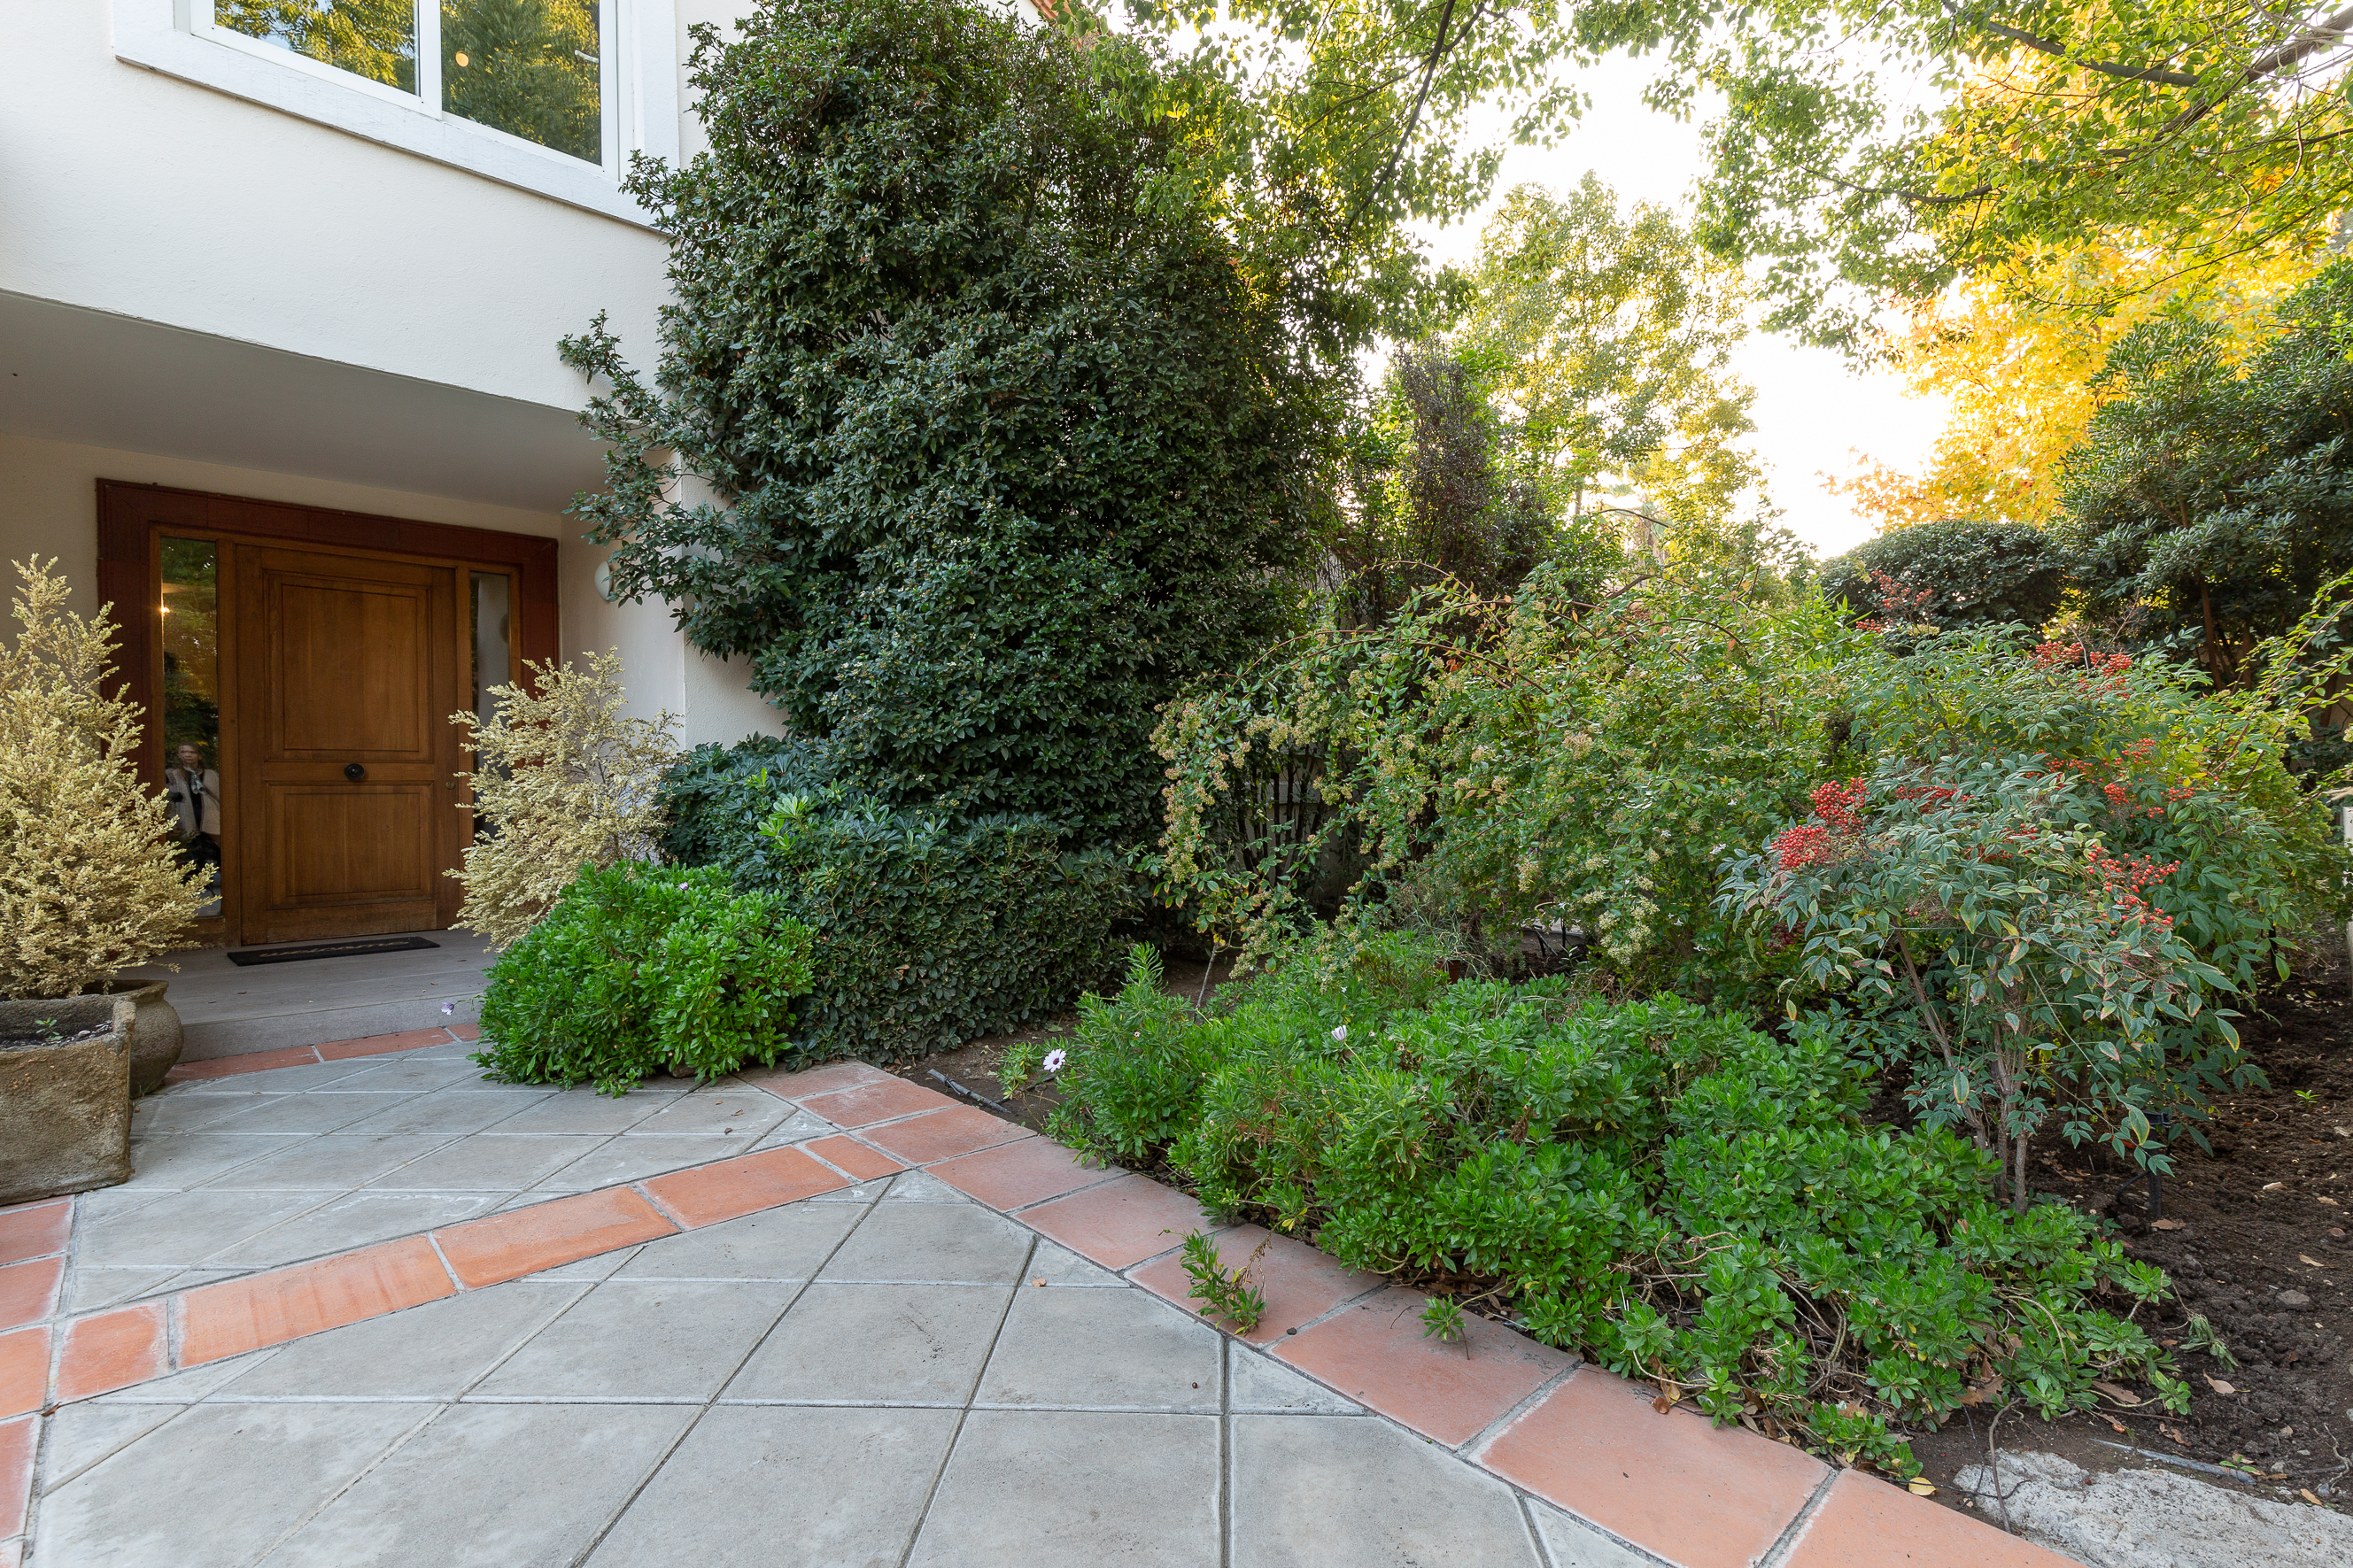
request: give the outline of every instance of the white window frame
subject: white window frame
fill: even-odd
[[[650,228],[653,220],[617,183],[634,152],[676,163],[680,155],[674,0],[599,0],[599,84],[604,161],[596,164],[441,110],[439,0],[418,0],[417,93],[411,94],[213,24],[213,0],[114,0],[114,53],[121,60],[591,211]]]

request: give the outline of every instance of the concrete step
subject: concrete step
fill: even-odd
[[[183,1061],[196,1061],[474,1021],[491,954],[484,939],[472,932],[443,931],[413,933],[438,944],[434,948],[245,966],[230,963],[225,948],[185,950],[120,976],[123,984],[162,980],[185,1029]]]

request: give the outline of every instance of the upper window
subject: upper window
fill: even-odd
[[[607,65],[613,0],[211,0],[209,29],[226,41],[269,47],[411,100],[417,107],[482,126],[600,167],[614,164],[613,74]]]

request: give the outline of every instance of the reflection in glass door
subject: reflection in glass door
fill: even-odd
[[[220,645],[218,603],[219,546],[213,541],[166,537],[161,539],[161,626],[165,788],[181,857],[206,874],[205,896],[198,918],[215,918],[223,914],[223,807],[220,780]]]

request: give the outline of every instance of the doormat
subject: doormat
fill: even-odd
[[[226,954],[231,963],[239,966],[290,962],[311,959],[438,948],[439,944],[415,935],[234,950]]]

